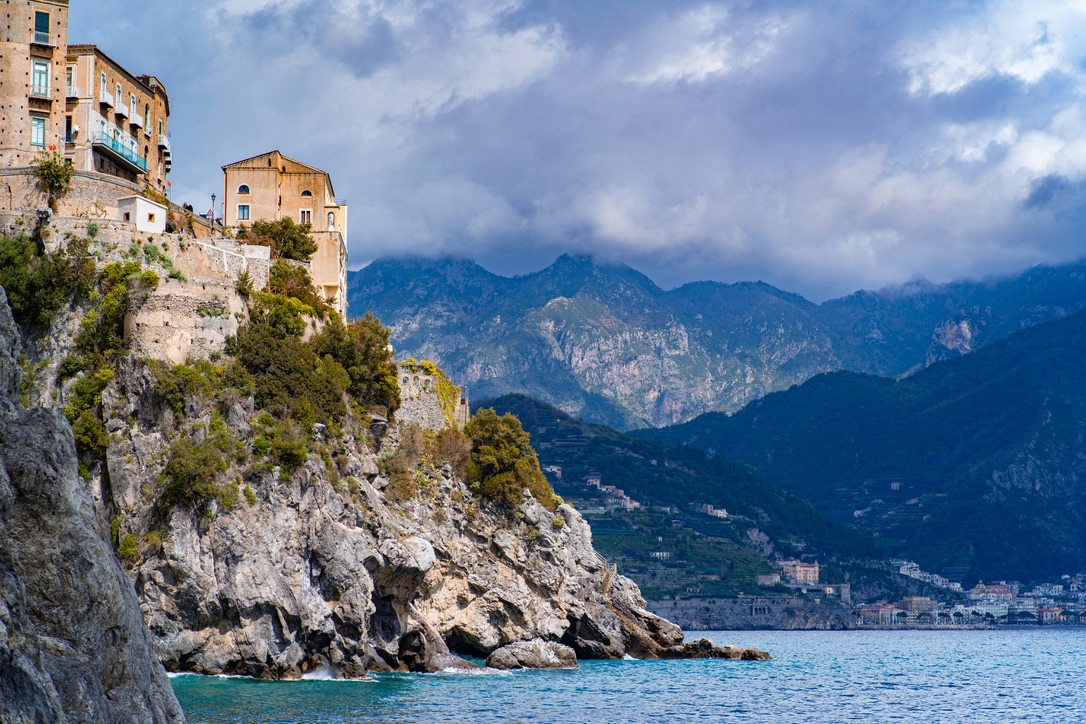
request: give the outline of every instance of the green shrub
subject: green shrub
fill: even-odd
[[[327,316],[330,308],[326,301],[320,296],[314,286],[309,272],[303,267],[295,265],[283,260],[277,260],[271,265],[269,280],[269,289],[272,294],[296,299],[314,310],[315,314],[322,318]]]
[[[156,245],[149,241],[143,246],[143,253],[146,263],[151,264],[160,258],[160,250]]]
[[[142,272],[139,278],[141,284],[145,287],[154,288],[158,286],[160,282],[159,275],[153,270],[148,269]]]
[[[0,235],[0,286],[4,287],[16,322],[24,327],[48,329],[57,313],[75,298],[84,297],[90,292],[95,278],[96,264],[89,256],[87,240],[69,236],[64,244],[51,254],[47,254],[32,240],[24,236],[11,238]]]
[[[201,444],[195,444],[187,437],[178,438],[169,448],[168,461],[161,476],[167,481],[160,499],[165,509],[181,506],[197,509],[212,500],[217,500],[224,492],[218,482],[219,475],[229,469],[229,464],[218,442],[210,435]]]
[[[72,424],[73,432],[77,448],[81,452],[88,454],[98,459],[104,458],[109,444],[109,436],[104,424],[93,411],[82,411]]]
[[[506,508],[515,508],[520,505],[523,491],[528,490],[541,504],[553,511],[557,504],[557,499],[543,475],[535,452],[530,445],[530,438],[517,418],[509,414],[500,417],[492,409],[477,411],[463,431],[473,442],[469,465],[468,483],[472,490]]]
[[[179,419],[183,414],[185,401],[189,396],[212,397],[222,384],[223,369],[205,360],[201,360],[192,365],[175,365],[171,367],[157,361],[150,361],[150,366],[155,376],[153,387],[156,392],[171,408]]]
[[[57,371],[57,377],[59,381],[64,381],[73,377],[86,369],[88,362],[82,355],[77,354],[73,354],[66,357],[60,364]]]
[[[258,406],[278,413],[280,417],[292,416],[308,429],[314,421],[329,424],[346,414],[344,395],[350,381],[348,374],[339,363],[329,357],[319,357],[310,345],[299,338],[306,327],[301,315],[303,306],[296,300],[258,293],[256,303],[251,311],[249,323],[242,328],[227,347],[251,376],[253,390]]]
[[[96,237],[99,231],[99,227],[98,223],[94,221],[90,221],[87,225],[86,230],[88,236],[92,238]]]
[[[338,316],[329,320],[320,333],[311,340],[311,344],[318,355],[331,357],[345,369],[350,379],[348,391],[364,408],[381,410],[387,414],[392,414],[400,405],[400,392],[398,382],[398,372],[389,343],[390,330],[382,325],[370,312],[365,317],[345,324]]]
[[[237,237],[249,244],[270,246],[273,259],[288,259],[306,262],[317,250],[317,243],[309,236],[310,224],[295,224],[291,218],[285,217],[275,221],[254,221],[250,227],[241,229]]]
[[[51,146],[49,151],[43,150],[34,162],[34,174],[38,181],[39,186],[49,197],[50,208],[54,208],[55,198],[65,193],[70,186],[74,170],[71,161],[65,158],[63,154]]]
[[[303,464],[308,456],[308,440],[301,428],[294,420],[288,418],[281,421],[273,429],[270,447],[273,455],[287,474],[292,472]]]
[[[137,546],[135,536],[131,533],[127,533],[118,545],[117,550],[118,557],[122,560],[128,562],[133,562],[139,558],[139,551]]]

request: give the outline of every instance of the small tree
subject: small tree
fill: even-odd
[[[48,151],[43,150],[34,163],[34,174],[37,178],[40,189],[47,194],[49,207],[56,212],[56,200],[65,193],[70,186],[74,170],[71,162],[58,151],[54,145],[50,144]]]
[[[308,235],[311,228],[309,224],[295,224],[291,218],[287,217],[274,221],[257,220],[248,228],[242,227],[237,236],[248,244],[270,246],[272,259],[290,259],[303,262],[308,261],[317,250],[317,243]]]
[[[349,393],[365,408],[383,408],[389,415],[398,409],[400,403],[397,368],[393,360],[393,352],[389,346],[390,330],[382,325],[370,312],[365,317],[344,324],[338,316],[333,317],[323,329],[311,342],[317,355],[323,357],[327,355],[343,366],[350,378]]]
[[[510,414],[499,417],[493,409],[477,412],[463,431],[472,440],[473,446],[468,466],[469,484],[473,490],[507,508],[518,507],[525,489],[551,511],[555,508],[558,501],[540,468],[537,456],[530,444],[530,437],[517,418]]]

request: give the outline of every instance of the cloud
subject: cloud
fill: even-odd
[[[795,1],[492,0],[434,3],[421,0],[219,0],[209,3],[142,3],[120,0],[111,22],[77,3],[72,8],[73,35],[101,42],[121,62],[164,79],[171,94],[175,198],[203,206],[220,183],[219,165],[274,148],[331,171],[339,194],[350,204],[352,266],[386,253],[451,254],[485,258],[504,270],[524,271],[557,251],[588,252],[634,264],[665,284],[700,278],[760,278],[819,297],[926,276],[936,281],[1082,256],[1079,228],[1086,200],[1079,190],[1086,179],[1086,2],[947,2],[935,0],[814,4]],[[139,28],[169,28],[156,43],[131,44]]]

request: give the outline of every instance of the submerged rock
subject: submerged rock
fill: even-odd
[[[489,655],[486,661],[488,667],[503,670],[521,668],[548,669],[577,667],[577,658],[572,648],[553,642],[544,641],[539,638],[528,641],[508,644],[496,650]]]
[[[57,413],[41,409],[21,410],[14,397],[20,383],[13,352],[18,340],[4,293],[0,288],[0,721],[7,723],[85,721],[120,722],[182,722],[184,718],[162,666],[158,663],[132,585],[97,526],[92,499],[79,480],[73,434],[66,420]]]

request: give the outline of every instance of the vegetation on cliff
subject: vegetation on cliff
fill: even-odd
[[[0,286],[4,287],[16,323],[25,330],[45,330],[51,325],[56,315],[76,299],[83,298],[89,293],[97,275],[96,263],[88,255],[89,240],[70,237],[52,253],[45,252],[40,243],[24,235],[14,237],[0,236]]]
[[[296,224],[289,216],[273,221],[257,220],[247,227],[243,226],[237,235],[238,239],[250,244],[269,246],[273,260],[288,259],[306,263],[317,250],[317,244],[309,234],[310,224]]]
[[[463,430],[473,443],[468,468],[468,483],[472,490],[502,506],[512,509],[520,505],[525,489],[549,510],[554,510],[560,500],[554,493],[540,468],[538,458],[530,443],[530,437],[516,417],[507,413],[499,417],[492,408],[478,411]]]

